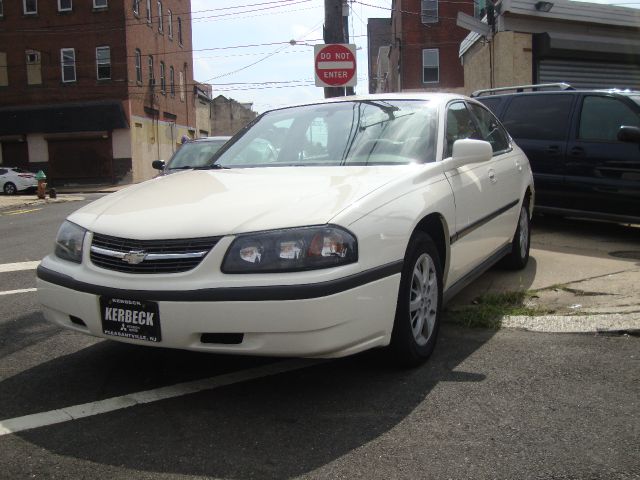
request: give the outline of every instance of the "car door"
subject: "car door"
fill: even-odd
[[[617,132],[622,125],[640,127],[640,108],[629,99],[602,93],[585,94],[580,97],[577,121],[569,139],[566,161],[565,191],[571,202],[569,208],[608,215],[636,216],[640,215],[640,145],[617,141]]]
[[[4,168],[0,168],[0,189],[1,191],[4,187],[4,185],[7,180],[8,174],[8,170]]]
[[[451,238],[451,266],[448,284],[456,282],[481,264],[505,244],[507,234],[504,217],[505,213],[502,209],[506,206],[505,195],[502,189],[502,155],[494,155],[489,161],[470,164],[444,172],[454,192],[456,212],[454,225]],[[461,100],[450,103],[445,114],[445,150],[443,158],[451,158],[453,143],[457,140],[469,138],[484,140],[483,134],[465,102]]]
[[[528,158],[534,175],[536,192],[536,205],[550,207],[567,208],[568,199],[564,189],[565,160],[572,110],[576,94],[550,92],[548,93],[518,94],[513,96],[501,117],[502,123]]]

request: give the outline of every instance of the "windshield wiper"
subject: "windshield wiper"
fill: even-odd
[[[231,167],[227,167],[216,163],[213,164],[204,166],[193,167],[195,171],[196,170],[200,170],[217,169],[228,169]]]
[[[182,170],[195,168],[187,164],[187,166],[171,167],[167,168],[170,170]]]

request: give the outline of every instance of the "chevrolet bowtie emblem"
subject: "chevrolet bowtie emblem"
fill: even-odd
[[[147,253],[142,250],[132,250],[123,256],[122,260],[127,263],[133,265],[143,262],[146,257]]]

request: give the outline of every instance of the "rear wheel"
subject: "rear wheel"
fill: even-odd
[[[3,189],[5,194],[9,195],[13,195],[17,193],[17,190],[16,185],[10,182],[5,183],[5,184]]]
[[[512,241],[510,254],[502,260],[501,265],[508,269],[517,270],[524,269],[528,262],[530,250],[530,226],[529,203],[526,198],[522,205],[518,221],[518,225]]]
[[[434,349],[440,324],[442,297],[442,269],[438,252],[434,242],[426,233],[418,232],[412,238],[406,252],[401,278],[395,318],[390,347],[389,348],[395,362],[404,366],[416,366],[428,359]]]

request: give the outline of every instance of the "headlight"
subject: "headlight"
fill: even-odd
[[[222,266],[222,272],[227,273],[267,273],[300,271],[333,267],[356,262],[358,258],[357,242],[353,234],[344,229],[334,226],[321,226],[290,229],[241,235],[236,238],[227,251]]]
[[[81,263],[82,259],[82,253],[84,237],[87,231],[81,227],[66,220],[61,226],[57,235],[55,249],[55,255],[62,259],[68,260],[77,263]]]

